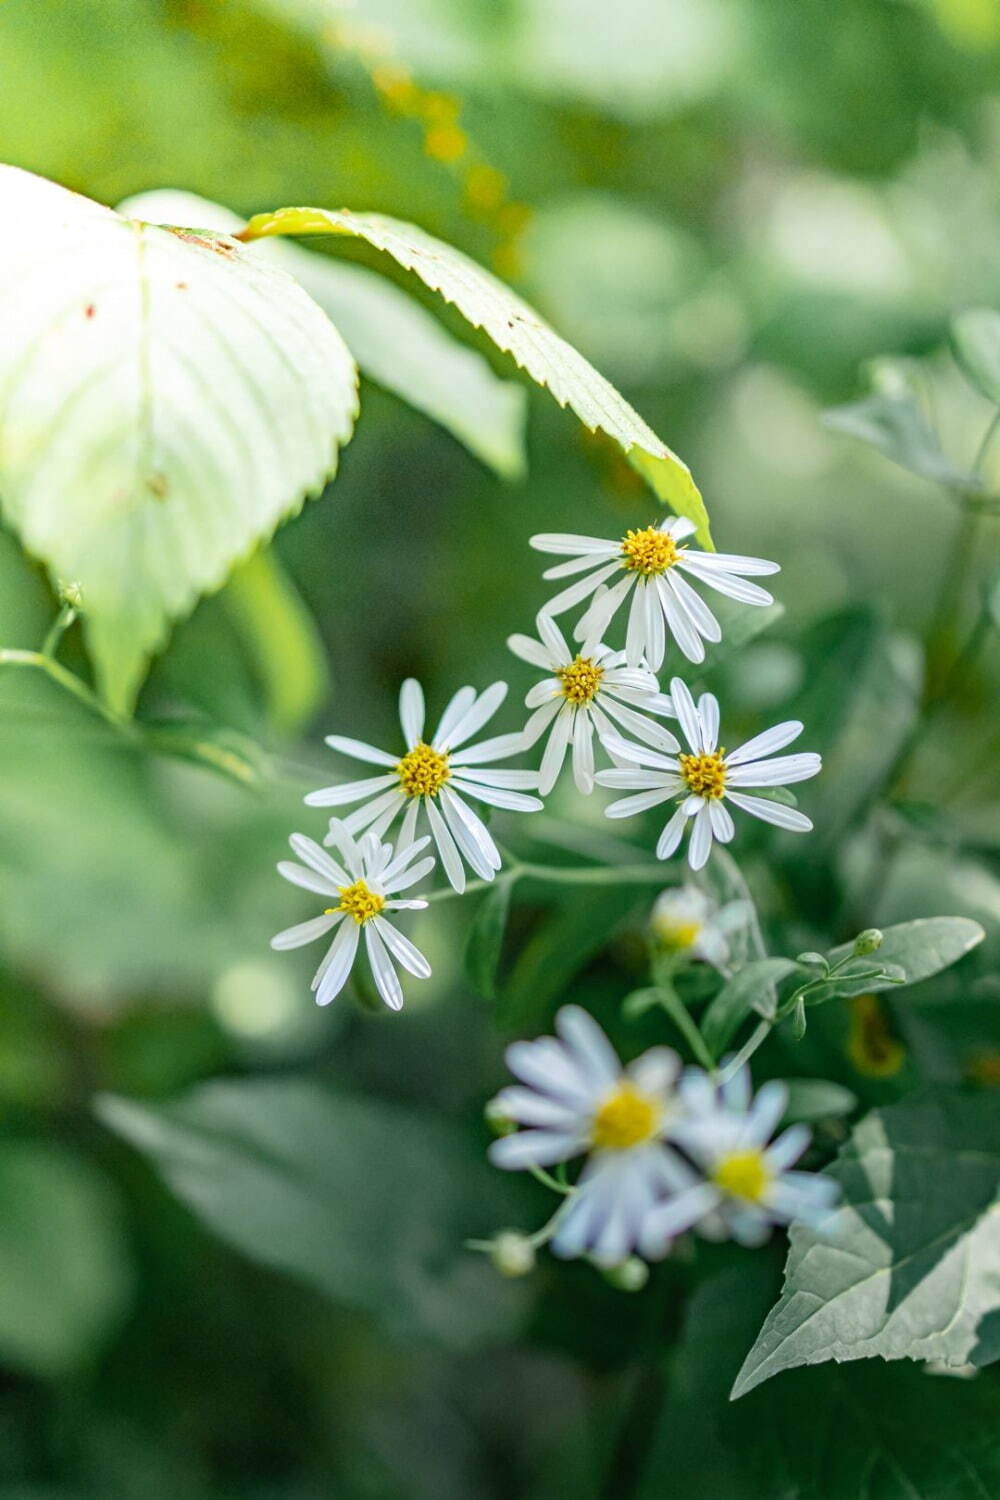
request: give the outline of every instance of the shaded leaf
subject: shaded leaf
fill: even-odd
[[[65,1375],[95,1355],[123,1314],[130,1295],[132,1279],[121,1232],[119,1209],[110,1185],[88,1161],[55,1146],[25,1141],[7,1141],[0,1146],[0,1357],[7,1364],[45,1378]]]
[[[708,1048],[716,1058],[720,1056],[739,1026],[752,1011],[766,1018],[773,1018],[775,1006],[775,985],[799,968],[794,960],[780,957],[768,957],[750,961],[729,980],[713,999],[703,1015],[700,1028]]]
[[[497,1177],[464,1141],[444,1125],[397,1106],[324,1090],[305,1081],[247,1079],[210,1082],[174,1103],[152,1106],[105,1094],[96,1104],[101,1121],[148,1157],[171,1190],[213,1231],[252,1259],[306,1281],[340,1303],[360,1308],[384,1321],[394,1333],[462,1346],[495,1337],[511,1326],[517,1298],[486,1266],[462,1248],[466,1235],[491,1228],[501,1213]]]
[[[434,317],[392,283],[363,267],[348,265],[296,245],[276,242],[257,244],[252,251],[293,276],[335,323],[365,375],[438,423],[504,478],[518,477],[524,470],[525,390],[515,382],[499,379],[480,355],[453,339]],[[183,224],[236,234],[246,222],[227,208],[190,193],[167,189],[142,193],[118,206],[122,213],[164,224]]]
[[[318,234],[357,236],[390,256],[453,304],[474,327],[481,328],[563,406],[569,405],[591,431],[602,430],[619,443],[632,465],[646,478],[657,495],[677,511],[695,521],[703,545],[711,546],[707,514],[700,494],[686,465],[655,435],[617,390],[505,285],[466,256],[414,226],[382,215],[312,208],[287,208],[254,216],[240,236],[248,242],[265,236]]]
[[[907,985],[915,984],[938,973],[956,963],[985,938],[985,932],[978,922],[964,917],[921,918],[884,929],[882,945],[867,959],[858,961],[892,971],[894,966],[902,971]],[[894,979],[890,977],[882,981],[872,980],[859,989],[840,991],[845,994],[896,988]],[[827,956],[832,965],[852,952],[852,943],[847,943],[831,950]]]
[[[233,564],[333,476],[339,448],[350,437],[357,405],[355,365],[336,329],[293,280],[225,236],[169,231],[132,220],[26,172],[0,166],[0,199],[7,228],[0,244],[0,484],[4,513],[28,550],[45,561],[53,578],[81,585],[87,637],[103,696],[117,709],[130,710],[151,653],[163,643],[170,622],[189,612],[199,596],[220,586]]]
[[[789,1078],[784,1080],[788,1090],[788,1100],[783,1118],[785,1123],[800,1122],[813,1123],[851,1113],[857,1105],[858,1099],[850,1090],[831,1080],[811,1078]]]
[[[800,1365],[867,1358],[936,1360],[951,1365],[984,1364],[1000,1357],[1000,1236],[997,1232],[1000,1173],[1000,1113],[989,1094],[927,1093],[866,1116],[827,1172],[842,1185],[843,1203],[814,1227],[793,1223],[782,1297],[769,1314],[732,1388],[735,1399],[779,1372]]]
[[[823,418],[827,426],[865,442],[902,467],[932,482],[963,490],[980,488],[973,476],[958,469],[942,450],[937,436],[928,423],[917,395],[903,371],[891,361],[881,361],[875,367],[876,391],[863,400],[826,411]]]
[[[497,975],[516,877],[508,875],[499,877],[483,897],[470,928],[465,954],[466,970],[475,989],[486,999],[494,1000],[497,993]]]
[[[951,340],[956,359],[970,380],[987,400],[1000,404],[1000,312],[986,308],[973,308],[961,312],[953,319],[951,327]]]

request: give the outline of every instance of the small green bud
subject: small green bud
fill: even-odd
[[[649,1278],[649,1267],[640,1257],[633,1256],[618,1265],[604,1269],[604,1275],[609,1284],[617,1289],[625,1292],[634,1293],[643,1289]]]
[[[484,1117],[489,1128],[495,1136],[500,1137],[506,1136],[515,1132],[518,1124],[506,1114],[496,1098],[487,1102],[484,1108]]]
[[[536,1258],[535,1248],[530,1237],[518,1231],[512,1230],[505,1230],[498,1233],[493,1240],[489,1252],[491,1261],[495,1269],[502,1275],[509,1278],[521,1277],[528,1274],[534,1269]]]
[[[78,610],[82,607],[83,599],[83,593],[81,585],[76,582],[67,582],[60,579],[58,590],[58,596],[63,603]]]
[[[853,947],[854,955],[860,957],[874,953],[883,945],[883,934],[880,930],[872,928],[863,931],[856,937]]]
[[[828,962],[824,955],[814,951],[806,951],[796,955],[796,962],[801,965],[805,966],[818,968],[825,972],[829,967]]]

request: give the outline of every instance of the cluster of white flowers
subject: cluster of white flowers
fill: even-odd
[[[653,1048],[624,1069],[605,1034],[589,1014],[576,1006],[565,1006],[556,1017],[557,1036],[512,1044],[507,1051],[508,1067],[521,1082],[502,1091],[492,1103],[491,1116],[523,1127],[492,1142],[490,1157],[500,1168],[539,1170],[586,1155],[585,1167],[544,1233],[555,1253],[565,1257],[587,1255],[601,1266],[619,1266],[635,1251],[647,1259],[662,1259],[679,1233],[692,1229],[709,1239],[733,1238],[747,1246],[762,1243],[773,1225],[796,1219],[817,1220],[831,1209],[838,1188],[831,1179],[791,1169],[810,1143],[810,1130],[795,1124],[774,1137],[789,1097],[784,1083],[768,1082],[753,1099],[748,1069],[739,1067],[719,1086],[700,1068],[681,1069],[679,1057],[667,1048]]]
[[[689,579],[749,605],[770,605],[773,597],[747,577],[778,572],[777,564],[757,558],[706,552],[691,547],[692,522],[672,517],[616,539],[557,534],[535,535],[532,547],[569,558],[546,571],[548,580],[584,575],[551,599],[536,618],[538,638],[512,635],[510,651],[545,674],[524,699],[531,716],[522,730],[474,742],[505,700],[508,685],[498,681],[482,692],[465,685],[452,696],[432,734],[425,739],[425,704],[420,684],[409,678],[400,691],[401,750],[388,751],[352,738],[329,736],[326,743],[338,753],[377,768],[377,774],[319,789],[305,798],[308,806],[353,809],[332,821],[325,842],[341,853],[343,869],[300,834],[292,842],[309,867],[279,865],[284,877],[338,901],[321,915],[274,938],[274,947],[293,947],[340,927],[313,983],[319,1003],[327,1003],[343,986],[358,948],[362,925],[374,980],[385,1002],[398,1009],[401,993],[391,957],[415,974],[429,973],[425,960],[381,914],[385,907],[423,904],[386,899],[431,871],[434,858],[413,861],[431,839],[447,880],[457,893],[466,890],[466,866],[482,881],[491,881],[502,866],[501,852],[473,802],[518,813],[541,809],[570,753],[575,786],[586,796],[598,785],[632,792],[606,808],[609,818],[627,817],[668,802],[675,804],[655,847],[661,860],[674,856],[690,823],[688,861],[695,871],[707,862],[714,839],[726,844],[736,833],[729,806],[785,829],[805,832],[813,825],[799,810],[747,789],[777,788],[813,776],[821,767],[817,754],[776,755],[802,732],[798,721],[780,724],[728,753],[719,745],[720,705],[710,693],[695,702],[683,680],[675,675],[665,696],[657,679],[670,638],[692,663],[704,660],[704,642],[721,640],[721,624]],[[603,636],[630,595],[624,650],[610,648]],[[571,649],[553,617],[587,601],[573,634],[580,650]],[[496,764],[529,751],[546,737],[538,770],[505,769]],[[688,749],[662,724],[663,717],[677,720]],[[611,764],[596,768],[595,740]],[[395,847],[382,841],[399,817]],[[424,820],[430,836],[417,839]]]

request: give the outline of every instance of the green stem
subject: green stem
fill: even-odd
[[[684,1037],[698,1061],[710,1073],[715,1073],[715,1061],[690,1013],[672,986],[661,981],[656,987],[658,1000],[664,1010]]]
[[[86,684],[52,657],[43,652],[14,648],[0,648],[0,667],[7,666],[27,667],[42,672],[89,709],[128,737],[134,739],[139,736],[134,725],[108,708]]]
[[[749,1038],[721,1072],[718,1079],[720,1085],[728,1082],[753,1055],[767,1038],[771,1032],[773,1023],[769,1021],[760,1021]]]
[[[47,657],[53,657],[63,634],[73,623],[77,617],[77,609],[69,603],[65,603],[60,610],[56,618],[45,637],[41,649],[41,654]]]

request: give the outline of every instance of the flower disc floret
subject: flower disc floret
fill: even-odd
[[[384,896],[370,887],[364,879],[359,879],[339,889],[340,902],[334,910],[350,915],[359,926],[369,921],[383,910],[387,902]]]
[[[719,1158],[710,1174],[710,1180],[720,1189],[732,1197],[751,1203],[761,1203],[773,1178],[762,1152],[757,1149],[731,1151]]]
[[[451,776],[448,753],[438,750],[422,741],[418,741],[396,765],[402,789],[408,798],[436,796]]]
[[[593,1147],[602,1150],[626,1150],[653,1139],[659,1130],[663,1114],[662,1102],[643,1093],[628,1081],[623,1081],[601,1104],[595,1113],[591,1135]]]
[[[598,694],[604,675],[604,668],[589,657],[578,655],[569,665],[559,668],[555,673],[560,683],[563,696],[572,704],[579,706],[590,704]]]
[[[630,529],[622,540],[621,545],[623,564],[626,569],[647,578],[664,573],[678,561],[679,553],[671,535],[655,526],[642,529]]]
[[[724,748],[720,747],[717,751],[698,754],[682,754],[678,757],[682,777],[693,794],[710,799],[719,799],[724,796],[726,772]]]

